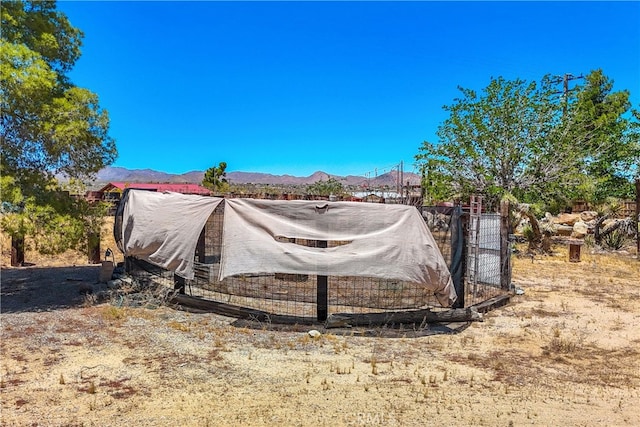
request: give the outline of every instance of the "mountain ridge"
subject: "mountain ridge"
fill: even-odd
[[[308,185],[315,182],[332,178],[339,180],[346,186],[366,186],[370,187],[387,186],[393,187],[397,185],[398,171],[394,170],[373,178],[353,175],[341,176],[332,174],[322,171],[317,171],[306,177],[299,177],[287,174],[277,175],[266,173],[235,171],[226,173],[226,177],[231,184],[295,185]],[[200,184],[204,176],[204,171],[192,171],[181,174],[174,174],[148,169],[129,169],[122,167],[113,167],[109,166],[99,171],[96,177],[96,183],[119,182],[151,182],[174,183],[191,183]],[[403,175],[403,184],[408,181],[412,185],[420,184],[420,175],[406,171]]]

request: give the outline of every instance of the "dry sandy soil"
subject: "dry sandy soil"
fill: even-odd
[[[640,262],[633,256],[592,254],[584,247],[581,263],[569,263],[566,248],[559,248],[555,256],[514,259],[513,282],[526,292],[513,298],[509,304],[486,314],[484,322],[474,322],[458,333],[410,338],[361,337],[327,332],[314,339],[307,333],[233,327],[233,319],[211,314],[195,314],[164,307],[120,307],[111,303],[91,304],[80,292],[85,286],[95,286],[99,267],[86,265],[83,257],[70,255],[62,262],[39,259],[34,266],[1,270],[1,426],[369,426],[373,425],[548,426],[640,425]]]

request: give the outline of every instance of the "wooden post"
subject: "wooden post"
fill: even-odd
[[[502,290],[509,290],[511,283],[511,262],[509,238],[510,232],[510,227],[509,214],[510,206],[509,201],[501,201],[500,210],[500,215],[501,219],[500,228],[500,283]]]
[[[323,322],[327,320],[328,314],[328,277],[325,275],[317,275],[317,300],[316,304],[317,308],[317,319],[319,322]],[[317,247],[322,248],[327,248],[327,241],[318,240]]]
[[[572,262],[580,262],[581,252],[581,247],[583,243],[582,241],[577,240],[573,240],[569,242],[569,261]]]
[[[25,263],[24,242],[24,236],[11,236],[11,266],[21,266]]]

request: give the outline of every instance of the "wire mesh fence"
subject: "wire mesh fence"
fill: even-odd
[[[248,311],[257,310],[277,316],[291,316],[302,319],[319,319],[319,298],[326,299],[322,304],[329,315],[339,313],[371,313],[408,311],[422,309],[442,309],[433,293],[420,283],[355,276],[346,277],[280,273],[270,274],[246,274],[219,279],[225,204],[220,204],[209,217],[198,241],[195,256],[195,276],[193,280],[186,280],[176,277],[170,272],[143,262],[132,260],[128,261],[128,272],[137,279],[153,281],[188,296],[241,308]],[[469,253],[465,259],[465,223],[469,217],[459,208],[423,207],[422,215],[450,269],[458,297],[457,307],[466,307],[504,292],[500,287],[500,260],[495,261],[495,220],[488,219],[480,223],[488,228],[481,228],[478,261],[479,280],[473,282],[473,287],[465,286],[465,265],[469,265]],[[305,240],[297,239],[296,244],[315,247],[324,244],[329,248],[349,242]],[[323,280],[326,285],[326,296],[318,294]]]
[[[185,282],[184,292],[188,295],[201,298],[268,312],[278,315],[285,315],[303,317],[317,317],[318,296],[317,291],[319,276],[314,275],[281,273],[269,274],[249,274],[234,276],[219,280],[220,261],[222,252],[222,241],[224,205],[220,204],[215,210],[208,220],[201,236],[196,252],[195,278]],[[439,306],[435,297],[420,284],[408,282],[367,277],[349,276],[345,277],[327,276],[327,301],[329,313],[362,313],[385,310],[406,310]],[[320,247],[322,241],[297,239],[296,244],[312,247]],[[349,242],[330,241],[324,242],[329,249]]]

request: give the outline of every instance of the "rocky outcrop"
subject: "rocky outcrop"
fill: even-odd
[[[543,218],[539,220],[539,224],[540,228],[545,230],[552,235],[582,239],[592,234],[596,234],[599,227],[600,231],[607,230],[612,230],[619,227],[615,224],[626,220],[610,218],[606,216],[600,216],[596,211],[585,211],[578,213],[562,213],[556,216],[547,212]],[[522,234],[525,227],[530,226],[530,218],[523,217],[515,230],[516,234]]]
[[[591,221],[595,221],[598,217],[599,216],[597,212],[593,211],[584,211],[579,214],[580,216],[581,221],[587,223]]]
[[[563,213],[558,216],[552,219],[555,224],[559,224],[568,226],[572,226],[577,222],[581,220],[581,218],[580,214],[575,214]]]

